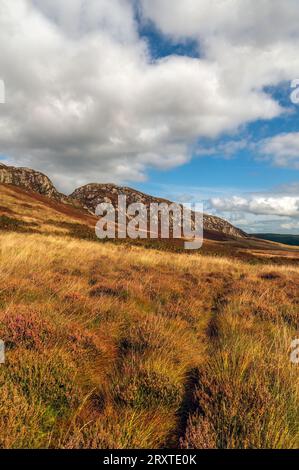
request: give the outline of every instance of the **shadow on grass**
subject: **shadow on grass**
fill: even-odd
[[[0,218],[0,231],[16,232],[29,233],[38,233],[38,231],[34,229],[39,225],[33,222],[27,222],[17,219],[9,217],[5,215],[1,215]]]

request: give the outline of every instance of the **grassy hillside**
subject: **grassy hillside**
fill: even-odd
[[[283,234],[254,234],[255,237],[262,239],[276,242],[292,246],[299,246],[299,235]]]
[[[153,447],[214,448],[299,447],[299,401],[298,368],[290,363],[290,343],[298,335],[299,267],[290,265],[254,264],[222,256],[168,252],[135,246],[90,241],[69,226],[71,215],[43,205],[41,201],[30,204],[7,189],[0,233],[0,337],[6,343],[6,363],[0,366],[0,447],[111,448],[149,448]],[[72,214],[74,224],[79,224],[80,214]],[[42,223],[47,212],[46,224]]]

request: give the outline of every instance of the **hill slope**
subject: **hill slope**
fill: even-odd
[[[137,202],[142,203],[148,208],[152,202],[159,204],[165,202],[169,204],[173,203],[171,201],[154,197],[131,188],[119,186],[111,184],[89,184],[75,190],[69,197],[78,201],[87,209],[94,213],[95,210],[98,204],[102,202],[112,202],[115,206],[119,195],[125,195],[127,199],[127,204],[131,204]],[[204,214],[204,229],[208,238],[209,232],[215,232],[228,237],[237,238],[245,238],[247,235],[241,230],[233,226],[225,220],[217,217]]]
[[[0,366],[0,448],[11,448],[225,448],[296,448],[299,444],[298,423],[299,397],[297,368],[290,363],[290,345],[298,330],[299,268],[253,265],[226,258],[170,253],[131,246],[99,243],[67,237],[61,233],[15,233],[11,226],[9,231],[0,231],[0,336],[6,343],[6,363]],[[52,219],[55,215],[51,208],[43,208],[41,218],[48,212]],[[66,216],[55,209],[57,218]]]
[[[71,204],[66,204],[38,193],[29,191],[13,185],[0,184],[0,231],[11,232],[17,232],[33,234],[53,235],[63,237],[69,237],[100,242],[95,236],[95,226],[98,219],[80,205],[76,208]],[[204,244],[200,251],[203,254],[226,256],[253,262],[274,262],[282,264],[286,262],[294,264],[299,264],[299,250],[295,247],[290,247],[264,240],[247,237],[243,238],[230,237],[220,232],[204,230]],[[177,252],[184,252],[183,241],[174,239],[164,240],[132,240],[128,239],[120,241],[116,240],[113,243],[130,245],[136,245],[168,251]]]
[[[11,166],[7,166],[0,163],[0,184],[11,184],[28,190],[32,192],[36,192],[43,195],[58,201],[65,201],[65,196],[58,192],[49,178],[44,174],[31,169],[25,168],[19,168]]]
[[[0,366],[0,448],[74,448],[222,448],[299,447],[298,425],[299,395],[296,367],[290,363],[290,345],[298,330],[299,266],[289,266],[299,255],[299,251],[261,240],[247,239],[220,241],[206,240],[200,253],[168,252],[169,246],[156,244],[154,249],[126,241],[122,244],[99,242],[94,235],[95,218],[83,210],[12,185],[0,185],[0,337],[6,344],[6,363]],[[281,266],[272,264],[279,257]]]
[[[283,234],[278,234],[268,233],[266,234],[253,234],[254,237],[266,240],[272,241],[291,246],[298,246],[299,248],[299,235]]]
[[[40,194],[61,203],[71,205],[83,209],[87,212],[94,214],[97,205],[103,202],[111,202],[116,205],[118,195],[126,195],[128,204],[136,202],[143,202],[148,208],[151,203],[171,202],[145,194],[130,188],[109,184],[89,184],[77,189],[69,196],[64,195],[58,192],[49,178],[43,174],[27,168],[18,168],[11,166],[6,166],[0,163],[0,184],[6,184],[13,185],[31,192]],[[235,238],[245,238],[246,234],[222,219],[204,214],[204,229],[206,234],[206,238],[218,238],[228,237]]]

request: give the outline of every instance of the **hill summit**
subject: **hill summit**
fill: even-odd
[[[61,193],[56,189],[49,177],[42,173],[28,168],[9,166],[0,163],[0,184],[5,184],[17,186],[28,191],[40,194],[58,202],[78,207],[93,215],[98,204],[105,202],[109,202],[115,204],[119,195],[125,195],[127,198],[127,204],[137,203],[144,203],[148,208],[151,203],[158,203],[165,202],[171,204],[171,201],[149,195],[128,187],[111,184],[105,184],[91,183],[76,189],[72,194],[68,196]],[[235,238],[243,238],[247,237],[246,233],[221,218],[204,214],[204,228],[205,234],[208,234],[208,238],[230,237]]]

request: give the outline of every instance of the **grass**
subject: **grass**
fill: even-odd
[[[70,215],[50,207],[21,193],[16,201],[12,189],[7,189],[1,208],[5,216],[34,226],[34,232],[20,231],[24,225],[0,229],[0,337],[6,343],[6,363],[0,366],[0,448],[299,448],[298,414],[299,404],[298,367],[290,362],[290,342],[298,336],[299,266],[286,263],[275,265],[269,258],[255,264],[230,257],[166,251],[161,245],[151,246],[94,242],[90,237],[91,223],[84,229],[80,214]]]
[[[6,343],[6,364],[0,367],[0,379],[3,390],[0,403],[1,447],[125,448],[132,447],[216,447],[221,448],[298,447],[298,370],[289,361],[289,347],[298,327],[297,319],[299,268],[254,266],[222,258],[168,253],[135,247],[118,246],[37,234],[4,233],[0,237],[1,242],[0,335]]]
[[[4,215],[0,215],[0,228],[2,231],[23,232],[34,233],[34,229],[33,228],[34,224],[26,222]]]
[[[254,234],[257,238],[261,238],[261,239],[273,241],[284,244],[295,246],[299,246],[299,239],[298,235],[284,234],[273,234],[269,233],[271,234]]]

